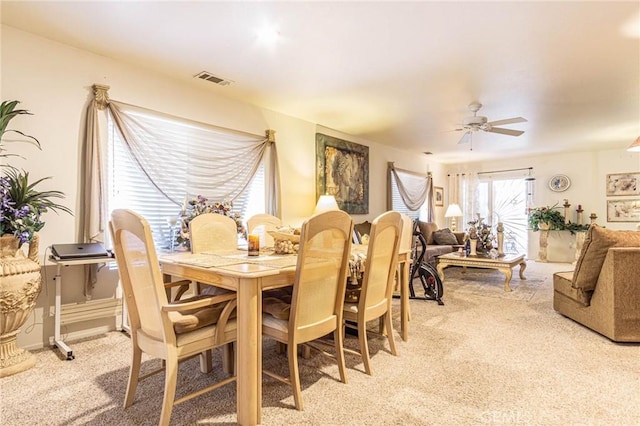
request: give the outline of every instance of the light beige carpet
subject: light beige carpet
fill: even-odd
[[[349,384],[340,384],[336,365],[317,355],[308,360],[300,360],[305,412],[294,410],[290,388],[265,376],[263,383],[263,425],[611,425],[630,426],[640,424],[640,345],[617,344],[555,313],[552,308],[552,271],[570,269],[570,265],[544,264],[529,261],[524,282],[514,273],[511,294],[502,292],[502,274],[487,270],[462,273],[448,268],[442,307],[433,301],[411,300],[410,340],[404,343],[396,336],[400,357],[390,355],[386,340],[375,339],[371,341],[374,376],[364,375],[362,363],[357,357],[347,356]],[[128,372],[130,345],[129,338],[122,333],[114,332],[73,343],[75,361],[64,361],[50,348],[37,352],[37,367],[20,374],[0,379],[0,425],[157,425],[163,385],[162,376],[156,376],[140,384],[135,404],[125,411],[122,406]],[[177,406],[171,419],[174,425],[235,424],[235,383]],[[178,389],[199,387],[211,381],[211,377],[200,374],[196,359],[181,364]],[[286,359],[275,353],[273,343],[267,342],[264,349],[264,365],[286,375]],[[158,360],[149,360],[144,367],[158,366]],[[355,338],[349,337],[347,344],[355,347]],[[213,360],[216,372],[220,361],[218,357]]]

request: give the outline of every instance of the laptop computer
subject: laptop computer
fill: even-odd
[[[110,255],[108,251],[104,247],[102,243],[80,243],[76,244],[56,244],[52,245],[52,255],[57,259],[77,259],[99,257],[109,257]]]

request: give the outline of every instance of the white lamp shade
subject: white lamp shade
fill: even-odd
[[[627,151],[636,152],[640,152],[640,137],[638,137],[627,149]]]
[[[445,217],[459,217],[463,216],[463,214],[459,205],[454,203],[449,205],[445,213]]]
[[[318,200],[315,208],[313,213],[314,215],[320,213],[327,211],[336,210],[340,210],[334,196],[330,195],[322,195]]]

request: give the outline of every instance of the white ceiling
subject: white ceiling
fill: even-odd
[[[53,1],[1,1],[2,23],[70,45],[159,72],[222,95],[236,98],[372,141],[418,152],[431,151],[435,160],[446,163],[579,150],[625,148],[640,134],[640,5],[638,1],[612,2],[373,2],[315,2],[109,1],[87,2]],[[521,116],[529,122],[502,126],[526,131],[518,137],[482,132],[474,135],[473,146],[457,144],[463,133],[454,131],[463,118],[471,114],[466,105],[475,100],[485,105],[479,112],[491,121]],[[192,77],[204,70],[234,82],[225,88]],[[279,37],[274,45],[261,44],[256,32],[266,26],[276,27]]]

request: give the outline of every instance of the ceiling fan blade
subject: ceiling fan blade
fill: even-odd
[[[487,124],[492,126],[508,124],[512,124],[525,122],[529,121],[524,118],[520,117],[517,117],[513,118],[494,121],[487,123]]]
[[[471,138],[471,131],[466,131],[468,132],[465,132],[459,141],[458,144],[464,144],[469,142]]]
[[[493,128],[490,128],[485,131],[490,132],[502,134],[513,136],[518,136],[523,135],[524,131],[508,129],[491,127]]]

